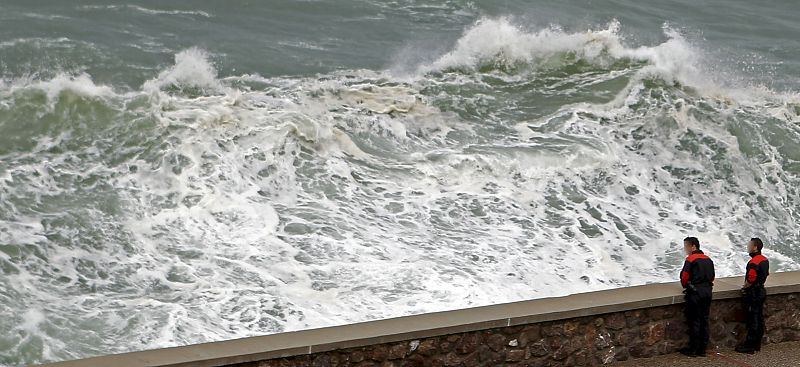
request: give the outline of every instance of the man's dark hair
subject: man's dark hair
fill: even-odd
[[[751,240],[750,241],[754,243],[759,251],[761,251],[763,247],[763,242],[760,238],[756,237],[755,238],[751,238]]]
[[[685,244],[687,242],[691,245],[695,246],[698,251],[700,248],[700,243],[697,237],[688,237],[684,239]]]

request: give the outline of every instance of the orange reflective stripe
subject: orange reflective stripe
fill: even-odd
[[[759,254],[751,259],[749,262],[750,263],[757,265],[766,260],[768,259],[764,256]]]
[[[750,283],[752,283],[756,281],[757,277],[757,273],[754,269],[750,269],[748,272],[747,277],[747,281]]]
[[[683,286],[686,286],[688,284],[689,278],[689,273],[685,271],[682,271],[681,274],[681,282]]]
[[[702,259],[710,259],[707,255],[703,254],[690,254],[686,259],[686,261],[690,262],[694,262],[695,260]]]

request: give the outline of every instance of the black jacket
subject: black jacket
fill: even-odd
[[[713,261],[700,250],[696,250],[687,257],[680,275],[681,284],[685,288],[692,286],[712,287],[715,277]]]
[[[751,253],[751,258],[746,267],[746,273],[745,278],[746,282],[755,286],[763,286],[769,274],[769,260],[759,252]]]

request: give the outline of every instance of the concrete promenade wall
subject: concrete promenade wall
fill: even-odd
[[[590,366],[675,352],[684,343],[686,328],[683,321],[681,288],[675,283],[647,285],[413,316],[257,337],[100,357],[50,364],[49,367],[224,366],[249,367],[299,366]],[[773,273],[768,281],[767,325],[766,343],[800,340],[800,272]],[[742,277],[717,279],[715,286],[711,323],[712,346],[732,346],[743,337],[744,329],[739,294]]]

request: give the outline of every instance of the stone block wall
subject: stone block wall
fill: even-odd
[[[675,352],[685,344],[687,330],[683,318],[683,304],[678,304],[591,316],[469,332],[323,352],[235,365],[236,367],[343,366],[369,367],[442,366],[595,366],[636,358],[643,358]],[[768,295],[765,343],[800,340],[800,293]],[[713,301],[711,312],[711,348],[722,346],[731,347],[743,338],[745,331],[742,308],[739,299],[723,299]]]

